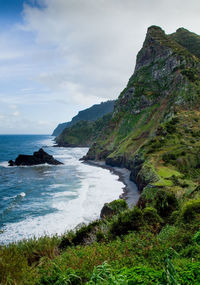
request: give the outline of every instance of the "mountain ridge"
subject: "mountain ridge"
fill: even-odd
[[[108,135],[101,133],[89,151],[85,158],[91,160],[105,159],[107,164],[114,166],[122,166],[131,170],[131,179],[135,181],[141,191],[146,188],[159,185],[170,191],[174,183],[170,177],[178,173],[187,179],[189,169],[182,169],[184,163],[193,169],[199,164],[199,142],[190,143],[195,135],[190,131],[190,138],[184,134],[184,126],[188,127],[186,118],[188,117],[188,123],[192,125],[195,129],[195,133],[198,133],[198,121],[200,101],[200,60],[187,49],[182,46],[167,35],[164,32],[160,27],[153,26],[148,29],[146,37],[142,48],[138,54],[134,73],[130,78],[126,87],[122,92],[116,102],[112,118],[106,127],[111,130]],[[194,190],[198,183],[198,176],[190,181]],[[187,150],[186,155],[182,155],[177,149],[182,147]],[[163,156],[176,157],[167,162],[163,160]],[[177,193],[184,190],[179,186]],[[197,161],[192,165],[191,160]],[[181,142],[180,136],[185,140]],[[158,162],[154,161],[156,155]],[[190,147],[195,150],[190,152]],[[174,148],[170,145],[174,143]],[[165,174],[169,172],[171,175]]]
[[[105,102],[101,102],[100,104],[96,104],[90,107],[78,112],[78,114],[72,118],[73,119],[69,122],[64,123],[60,123],[54,130],[52,134],[52,136],[58,136],[63,132],[65,128],[68,128],[73,125],[80,121],[94,121],[98,119],[108,113],[112,112],[114,107],[115,100],[109,100]]]

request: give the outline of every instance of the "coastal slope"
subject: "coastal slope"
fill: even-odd
[[[199,122],[200,90],[200,59],[193,53],[195,48],[190,48],[196,41],[197,36],[187,31],[186,36],[188,35],[191,45],[181,45],[180,34],[180,30],[171,35],[166,35],[164,31],[159,27],[155,26],[151,26],[148,30],[142,49],[138,52],[135,70],[126,87],[122,92],[116,102],[112,118],[105,127],[111,131],[101,133],[90,149],[85,159],[93,160],[104,159],[107,164],[114,166],[122,166],[131,170],[131,177],[137,184],[141,192],[144,188],[152,192],[160,187],[174,192],[179,196],[190,190],[191,192],[195,190],[199,183],[200,145],[199,137],[200,133]]]
[[[113,111],[115,100],[108,100],[110,101],[103,102],[99,104],[96,104],[92,106],[91,107],[81,111],[79,111],[77,115],[73,117],[71,121],[59,124],[55,129],[52,134],[52,136],[58,136],[63,132],[65,128],[68,128],[73,125],[80,121],[94,121]]]

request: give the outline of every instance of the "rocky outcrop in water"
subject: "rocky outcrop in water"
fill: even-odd
[[[59,165],[64,164],[59,161],[53,158],[53,156],[52,156],[47,153],[41,148],[39,151],[33,153],[33,155],[25,155],[21,154],[17,157],[15,161],[11,160],[9,162],[9,166],[29,166],[43,164],[48,163],[46,164],[55,165]]]

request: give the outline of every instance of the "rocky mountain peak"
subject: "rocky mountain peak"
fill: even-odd
[[[115,111],[114,115],[120,112],[128,111],[134,114],[138,114],[145,108],[152,106],[164,99],[170,101],[172,106],[179,105],[187,105],[191,103],[191,98],[189,93],[196,94],[198,88],[196,83],[200,76],[200,61],[189,49],[180,44],[171,35],[167,35],[160,27],[152,26],[148,28],[145,40],[142,47],[137,56],[135,71],[129,80],[126,88],[122,92],[115,106]],[[195,34],[191,33],[186,30],[192,38],[193,39]],[[178,29],[183,31],[183,28]],[[176,36],[179,40],[181,38]]]

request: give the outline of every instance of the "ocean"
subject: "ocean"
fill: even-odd
[[[88,148],[64,148],[53,147],[54,141],[52,136],[46,135],[0,135],[0,244],[7,244],[11,242],[16,242],[20,240],[46,235],[62,234],[68,230],[72,229],[81,223],[88,223],[93,220],[99,218],[100,212],[104,204],[118,198],[123,191],[124,184],[118,180],[117,174],[112,174],[109,170],[89,165],[78,160],[87,153]],[[14,160],[20,154],[32,154],[41,147],[55,158],[65,164],[57,166],[46,165],[17,167],[9,167],[7,162],[11,159]]]

